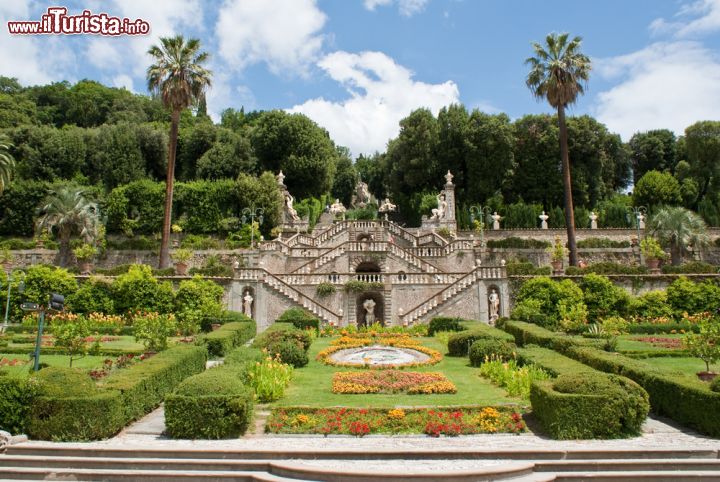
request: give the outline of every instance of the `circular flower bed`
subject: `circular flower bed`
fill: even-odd
[[[320,352],[317,356],[317,360],[329,365],[338,366],[373,368],[385,369],[389,368],[410,367],[435,364],[442,360],[442,355],[437,351],[420,345],[419,341],[403,334],[380,334],[372,337],[365,333],[343,336],[331,342],[331,346]],[[381,347],[393,347],[397,349],[397,361],[387,360],[387,353],[381,353]],[[369,346],[379,348],[375,352],[368,350],[366,355],[352,356],[357,354],[349,350]],[[334,356],[339,351],[346,351],[348,356],[342,357]]]

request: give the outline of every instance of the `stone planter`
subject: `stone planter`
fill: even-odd
[[[646,258],[645,263],[646,261],[646,265],[650,271],[651,274],[655,274],[660,273],[659,264],[660,266],[660,260],[656,258]]]
[[[707,372],[703,371],[701,372],[697,372],[696,374],[699,379],[703,381],[710,382],[715,379],[718,375],[718,373],[712,372]]]
[[[174,266],[175,266],[175,271],[176,275],[181,276],[187,276],[188,264],[184,262],[176,262]]]
[[[553,260],[552,259],[551,264],[553,270],[553,274],[558,275],[563,273],[563,261],[561,260]]]
[[[80,274],[85,275],[91,274],[93,267],[93,266],[92,262],[88,261],[80,261],[79,264]]]

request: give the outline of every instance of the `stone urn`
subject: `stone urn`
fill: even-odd
[[[174,264],[175,270],[176,275],[181,276],[187,276],[188,266],[189,265],[185,262],[181,262],[179,261]]]
[[[645,263],[646,261],[646,265],[652,274],[656,274],[660,272],[660,268],[659,267],[660,263],[660,259],[656,258],[646,258]]]
[[[714,372],[710,372],[702,371],[696,373],[697,377],[702,381],[709,382],[713,381],[719,374]]]
[[[563,261],[561,260],[553,260],[552,259],[551,264],[553,270],[553,274],[562,274],[563,270]]]
[[[88,261],[81,261],[79,264],[80,274],[84,275],[88,275],[92,273],[93,266],[92,262]]]

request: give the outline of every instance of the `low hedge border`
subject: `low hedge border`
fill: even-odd
[[[205,335],[198,337],[197,344],[206,346],[208,353],[211,358],[217,358],[222,357],[232,349],[246,342],[254,337],[256,332],[256,323],[248,317],[248,321],[236,322],[230,322],[223,325],[220,328]]]
[[[690,357],[691,355],[685,350],[618,350],[617,352],[630,358],[636,359],[659,358]]]
[[[448,355],[453,356],[468,356],[471,345],[477,340],[482,339],[496,339],[511,342],[515,341],[513,336],[497,328],[487,325],[481,324],[475,326],[471,329],[452,334],[448,340]]]
[[[671,334],[692,331],[699,332],[699,325],[695,325],[688,323],[672,323],[664,324],[642,323],[631,323],[628,327],[628,333],[633,334]]]
[[[434,336],[435,332],[450,331],[456,332],[468,329],[460,323],[467,320],[457,317],[434,317],[429,321],[428,327],[427,336]]]
[[[519,346],[523,346],[527,344],[533,344],[548,348],[554,349],[562,353],[570,346],[584,346],[601,347],[605,344],[605,340],[601,339],[593,339],[556,333],[534,324],[520,321],[508,320],[502,325],[505,331],[513,336],[514,340]]]
[[[216,439],[236,437],[245,433],[252,417],[254,397],[253,389],[243,386],[241,368],[237,365],[231,365],[211,369],[183,381],[165,400],[165,421],[168,434],[173,438],[194,439]]]

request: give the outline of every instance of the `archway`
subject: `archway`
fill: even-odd
[[[368,325],[367,320],[368,310],[366,307],[365,303],[370,300],[374,303],[374,307],[370,302],[367,306],[372,307],[371,311],[374,313],[375,321],[380,322],[385,322],[384,317],[384,298],[382,294],[377,292],[365,292],[357,295],[356,302],[356,318],[358,327]]]

